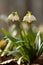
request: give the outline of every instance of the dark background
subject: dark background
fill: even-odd
[[[34,23],[37,25],[43,24],[43,0],[0,0],[0,15],[3,14],[8,16],[11,12],[16,11],[18,12],[20,17],[23,18],[23,17],[27,12],[28,10],[32,12],[36,17],[37,18],[37,22]],[[4,22],[0,20],[0,38],[2,35],[1,28],[3,27],[7,28],[7,26]]]

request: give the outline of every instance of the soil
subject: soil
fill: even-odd
[[[5,56],[1,57],[0,55],[0,65],[19,65],[17,63],[17,59],[14,58],[10,56],[8,57],[9,56]],[[43,65],[43,52],[42,55],[35,60],[33,62],[31,65]],[[26,63],[23,64],[23,63],[20,65],[30,65]]]

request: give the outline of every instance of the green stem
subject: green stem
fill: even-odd
[[[20,33],[22,35],[23,39],[25,39],[25,42],[27,42],[28,41],[25,32],[24,28],[23,28],[23,25],[22,25],[21,20],[18,21],[20,22],[21,26],[20,26],[21,30],[20,30]],[[24,34],[24,38],[21,31],[23,31]],[[21,27],[22,27],[22,28]]]
[[[32,32],[32,28],[31,23],[28,23],[29,27],[29,31]]]

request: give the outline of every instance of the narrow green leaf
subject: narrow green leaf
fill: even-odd
[[[40,46],[40,48],[38,52],[38,55],[41,55],[43,52],[43,42]]]
[[[5,36],[7,36],[11,41],[15,43],[17,43],[21,42],[19,43],[23,42],[25,42],[20,39],[15,38],[11,36],[9,32],[8,32],[3,28],[2,30]]]
[[[39,50],[40,48],[41,43],[40,32],[38,32],[36,38],[35,42],[36,44],[36,49]]]

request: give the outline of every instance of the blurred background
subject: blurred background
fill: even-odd
[[[36,18],[37,18],[37,22],[32,23],[35,24],[38,28],[39,25],[43,25],[43,0],[0,0],[0,15],[4,15],[8,16],[11,12],[17,11],[20,17],[23,18],[27,12],[27,11],[31,11]],[[0,18],[0,39],[3,35],[3,34],[1,30],[2,27],[3,29],[3,27],[7,29],[8,29],[8,25],[2,20]],[[43,26],[41,26],[42,31],[43,30]],[[3,18],[3,17],[2,16],[2,18]]]

